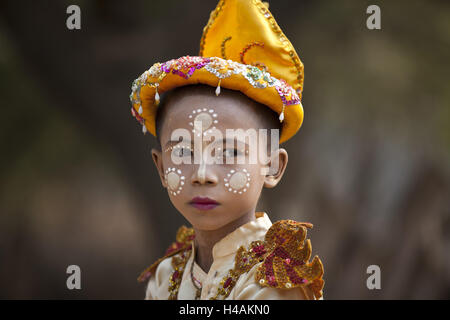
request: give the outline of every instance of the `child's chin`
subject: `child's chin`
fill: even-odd
[[[208,231],[216,230],[226,225],[229,221],[223,216],[220,213],[212,211],[203,211],[191,212],[189,213],[190,219],[188,219],[195,228],[203,230]]]

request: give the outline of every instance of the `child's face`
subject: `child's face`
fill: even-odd
[[[219,131],[223,138],[227,138],[225,129],[257,129],[264,128],[262,121],[256,113],[260,107],[237,92],[225,91],[217,97],[213,88],[211,92],[195,92],[174,97],[166,107],[166,114],[160,134],[161,151],[152,150],[153,158],[159,172],[163,186],[167,189],[171,201],[180,213],[196,228],[204,230],[215,230],[224,226],[250,212],[254,212],[263,186],[274,187],[281,178],[287,163],[287,152],[283,149],[278,149],[272,152],[272,158],[277,157],[279,165],[271,175],[261,173],[263,168],[268,168],[271,164],[254,163],[250,163],[249,154],[250,148],[248,139],[229,148],[223,140],[206,139],[200,132]],[[189,139],[171,141],[172,132],[181,128],[189,133]],[[243,164],[237,164],[237,155],[241,155],[244,160]],[[200,159],[194,160],[194,148],[196,148]],[[270,130],[267,138],[270,142]],[[190,163],[178,163],[183,160]],[[263,154],[267,154],[266,148]]]

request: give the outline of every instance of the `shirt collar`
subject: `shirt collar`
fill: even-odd
[[[241,226],[234,231],[230,233],[219,241],[213,246],[213,260],[235,253],[236,253],[240,246],[247,247],[252,241],[263,240],[268,229],[271,227],[272,223],[268,216],[265,212],[256,212],[255,217],[256,219]],[[189,259],[188,266],[189,269],[193,267],[195,276],[200,282],[203,282],[207,275],[194,261],[195,256],[196,254],[195,245],[193,245],[191,255]]]
[[[213,260],[237,252],[240,246],[247,247],[252,241],[259,240],[264,240],[265,234],[272,224],[268,216],[265,212],[256,212],[255,217],[256,219],[245,224],[241,226],[232,232],[227,235],[219,241],[213,246],[212,252],[213,256]]]

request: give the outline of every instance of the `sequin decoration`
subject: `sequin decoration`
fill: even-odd
[[[245,70],[245,66],[230,60],[225,60],[220,58],[212,57],[207,65],[205,65],[205,69],[216,76],[219,79],[223,79],[228,77],[234,74],[242,74]]]
[[[186,250],[182,252],[178,255],[173,256],[171,263],[174,270],[169,280],[169,296],[168,300],[177,300],[178,293],[184,271],[185,271],[186,264],[191,254],[192,250],[192,246],[189,246]]]
[[[186,79],[192,76],[195,70],[200,69],[210,62],[209,58],[200,57],[196,56],[193,57],[189,56],[184,56],[177,59],[173,59],[169,61],[162,64],[161,66],[161,70],[166,73],[173,72],[171,73],[176,74]]]
[[[244,76],[254,87],[263,89],[263,88],[275,86],[285,86],[286,84],[277,79],[272,77],[268,72],[262,70],[255,66],[247,66],[247,70],[244,74]],[[300,100],[295,100],[294,104],[298,104]],[[283,97],[280,95],[280,97],[283,101]],[[280,90],[278,93],[280,94]]]
[[[255,265],[263,261],[265,253],[264,245],[263,241],[257,240],[259,241],[254,241],[249,245],[249,249],[247,251],[242,245],[238,250],[235,257],[235,261],[234,268],[229,270],[227,274],[221,281],[218,287],[216,295],[210,298],[210,300],[216,300],[220,298],[224,299],[229,296],[239,278],[243,273],[247,272]]]
[[[304,285],[309,287],[317,300],[322,296],[322,289],[324,284],[323,275],[323,264],[316,255],[311,262],[308,262],[311,256],[311,243],[309,239],[305,241],[307,228],[312,228],[312,225],[308,223],[302,223],[291,220],[281,220],[272,225],[266,234],[264,242],[264,246],[267,251],[264,261],[258,268],[255,275],[255,280],[262,286],[267,286],[282,289],[288,289]]]
[[[278,83],[275,87],[280,96],[282,101],[283,101],[283,105],[287,106],[289,105],[296,104],[298,103],[297,96],[295,91],[292,87],[288,86],[286,82],[283,80],[279,80],[280,85]]]
[[[245,62],[245,54],[252,48],[256,46],[260,46],[258,47],[264,48],[264,43],[256,41],[254,41],[246,46],[240,53],[240,60],[242,64],[249,64]],[[264,66],[265,71],[267,71],[267,67]]]
[[[221,44],[221,52],[222,58],[226,60],[227,58],[226,59],[225,44],[226,42],[232,39],[232,37],[230,36],[226,37],[225,37]]]
[[[163,63],[156,63],[148,70],[132,83],[130,98],[132,104],[131,113],[144,128],[145,124],[143,115],[146,111],[142,109],[142,103],[140,95],[141,87],[148,86],[155,88],[155,98],[158,97],[158,87],[168,73],[174,74],[186,79],[190,78],[196,70],[204,69],[216,76],[218,79],[218,88],[220,88],[220,81],[233,75],[242,75],[253,87],[263,89],[269,87],[275,87],[280,98],[285,106],[291,105],[300,104],[300,99],[296,91],[283,80],[279,80],[271,76],[270,73],[255,66],[243,64],[231,60],[227,60],[217,57],[212,57],[208,58],[196,56],[184,56],[177,59],[173,59]],[[159,101],[155,99],[155,104]]]
[[[216,295],[210,298],[212,300],[228,297],[240,276],[244,273],[249,271],[252,267],[259,263],[255,276],[255,281],[264,287],[270,287],[282,289],[289,289],[301,286],[307,286],[313,293],[315,298],[318,299],[322,296],[322,292],[324,281],[322,278],[323,272],[323,266],[319,258],[316,255],[311,263],[308,262],[311,254],[311,244],[309,238],[305,243],[306,229],[313,226],[308,223],[302,223],[291,220],[282,220],[273,224],[266,234],[264,241],[253,241],[249,246],[247,251],[242,245],[236,254],[234,268],[229,270],[227,275],[223,278],[217,291]]]

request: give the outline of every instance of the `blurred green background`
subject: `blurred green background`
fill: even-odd
[[[0,298],[77,299],[140,299],[144,297],[145,285],[136,283],[136,278],[145,267],[161,256],[174,237],[179,226],[188,223],[171,205],[153,166],[150,150],[154,143],[152,135],[143,136],[140,127],[130,114],[129,94],[132,81],[155,62],[197,53],[202,30],[217,0],[87,1],[55,1],[1,1],[0,6],[0,211]],[[298,135],[284,145],[289,153],[288,169],[280,185],[263,193],[259,208],[267,212],[272,220],[289,219],[312,222],[315,226],[309,233],[315,254],[320,255],[325,267],[324,299],[449,299],[450,292],[450,3],[446,1],[296,1],[279,0],[270,2],[270,9],[305,64],[305,84],[303,98],[305,122]],[[66,267],[72,264],[81,266],[82,290],[66,289]],[[66,7],[77,3],[81,9],[81,30],[71,31],[66,28]],[[381,30],[368,30],[366,8],[373,3],[381,7]],[[374,264],[381,267],[381,290],[367,290],[367,267]]]

